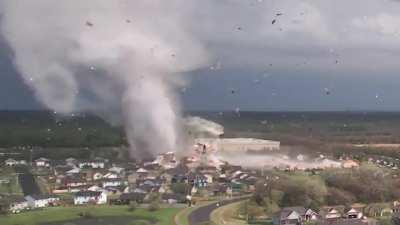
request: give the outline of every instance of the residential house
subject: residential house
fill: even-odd
[[[27,164],[25,160],[15,160],[11,158],[10,158],[6,160],[5,161],[5,165],[8,166],[14,166],[21,165],[25,165]]]
[[[79,174],[81,171],[81,169],[77,167],[75,167],[70,170],[66,171],[66,174]]]
[[[364,204],[354,203],[356,204],[352,204],[350,209],[345,213],[345,217],[351,219],[357,218],[359,219],[363,218],[363,211],[365,207],[365,205]]]
[[[110,173],[105,173],[107,174],[103,175],[103,179],[116,179],[121,177],[116,173],[112,172],[108,172]]]
[[[66,176],[61,183],[65,186],[69,188],[71,188],[83,186],[87,185],[87,181],[78,176]]]
[[[34,162],[36,167],[50,167],[50,160],[46,158],[42,157],[40,158],[35,160]]]
[[[107,203],[107,196],[105,192],[95,191],[80,191],[76,193],[74,197],[74,203],[75,205],[90,204],[103,204]]]
[[[208,183],[207,180],[207,176],[206,178],[203,174],[197,173],[190,173],[187,175],[188,183],[195,186],[199,188],[204,187],[206,187]]]
[[[284,208],[273,216],[273,224],[276,225],[298,225],[302,224],[302,215],[304,215],[306,211],[307,210],[303,207],[286,207],[288,208]]]
[[[103,174],[100,172],[94,172],[93,175],[92,179],[94,180],[98,180],[103,179]]]
[[[161,195],[161,198],[164,203],[173,204],[180,203],[184,203],[186,202],[186,198],[185,195],[173,193],[165,193]]]
[[[371,224],[367,221],[369,220],[357,219],[350,219],[338,218],[340,219],[328,220],[319,220],[317,221],[317,225],[367,225]]]
[[[65,161],[66,165],[73,166],[71,167],[76,167],[78,163],[78,162],[75,158],[69,157],[71,158],[67,158]]]
[[[97,159],[99,160],[93,160],[80,162],[78,166],[82,169],[83,168],[101,169],[103,169],[105,166],[105,162],[103,160]]]
[[[119,202],[122,204],[130,204],[132,202],[143,203],[144,199],[145,199],[146,195],[145,193],[141,193],[135,192],[137,193],[125,193],[121,194],[119,198]]]
[[[318,213],[317,213],[311,209],[307,209],[301,206],[296,206],[298,207],[286,207],[284,208],[280,211],[273,217],[273,221],[274,225],[299,225],[303,223],[305,221],[316,221],[318,218]]]
[[[116,174],[123,175],[125,171],[125,168],[114,166],[110,168],[109,167],[108,171]]]
[[[323,206],[320,211],[320,215],[322,219],[337,219],[341,218],[344,211],[345,206]]]
[[[54,167],[54,175],[59,176],[59,175],[63,175],[67,174],[67,172],[73,169],[73,167],[69,165],[58,165]]]
[[[102,186],[103,188],[110,187],[117,187],[122,185],[125,183],[121,180],[123,179],[117,178],[106,178],[108,179],[103,179],[102,182]]]
[[[29,195],[24,198],[27,200],[27,201],[30,208],[41,208],[45,207],[58,205],[60,199],[58,196],[52,195]]]

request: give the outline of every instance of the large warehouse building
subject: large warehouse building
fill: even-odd
[[[205,145],[207,149],[215,150],[221,152],[233,152],[237,151],[242,152],[257,152],[270,151],[279,150],[280,146],[280,142],[278,141],[265,140],[261,139],[247,138],[201,138],[195,140],[196,144]]]

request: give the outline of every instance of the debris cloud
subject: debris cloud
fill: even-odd
[[[156,153],[176,150],[179,142],[180,111],[179,102],[175,96],[175,90],[182,87],[185,83],[182,74],[207,65],[208,57],[201,44],[185,31],[181,16],[186,12],[179,7],[183,2],[177,0],[167,1],[160,0],[112,1],[106,0],[86,1],[20,0],[22,1],[0,1],[1,26],[2,34],[14,52],[14,62],[24,80],[33,90],[37,98],[48,108],[65,115],[78,110],[86,110],[97,112],[106,119],[113,118],[115,113],[122,114],[129,142],[134,153],[147,152]]]

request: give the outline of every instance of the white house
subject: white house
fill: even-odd
[[[121,179],[117,178],[112,178],[108,179],[105,179],[102,181],[102,185],[104,188],[109,187],[117,187],[122,185],[123,183],[123,181]]]
[[[103,204],[107,203],[107,196],[105,192],[95,191],[79,191],[81,192],[77,192],[74,197],[74,203],[75,205],[79,205],[91,203],[96,204]]]
[[[86,190],[90,191],[101,192],[106,191],[104,189],[96,185],[94,185],[90,187]]]
[[[74,158],[70,157],[71,158],[68,158],[65,160],[66,164],[72,166],[76,166],[77,162],[78,161]]]
[[[102,177],[104,178],[109,179],[115,179],[119,178],[119,175],[115,173],[110,172],[106,174]]]
[[[88,161],[82,162],[79,163],[79,167],[82,168],[89,167],[95,169],[102,169],[106,166],[105,165],[104,161],[96,160],[92,161]]]
[[[25,199],[28,203],[29,207],[34,208],[40,208],[57,205],[60,200],[60,198],[56,196],[46,195],[29,195],[25,197]]]
[[[93,180],[98,180],[103,178],[103,174],[99,172],[95,172],[93,175]]]
[[[125,170],[125,169],[121,167],[114,166],[110,168],[109,167],[108,171],[119,174],[122,174]]]
[[[35,160],[35,165],[38,167],[50,167],[50,160],[46,158],[41,157],[41,158]]]
[[[70,170],[66,171],[66,174],[77,174],[81,172],[81,169],[76,167]]]
[[[6,160],[5,163],[6,166],[12,166],[21,165],[25,165],[27,164],[25,160],[20,160],[18,161],[11,158],[10,158]]]
[[[350,210],[346,212],[346,217],[350,219],[356,219],[354,218],[361,219],[363,217],[363,213],[359,210],[355,208],[351,208]]]

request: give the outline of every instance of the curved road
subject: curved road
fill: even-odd
[[[216,210],[214,209],[218,208],[217,203],[212,204],[208,205],[199,208],[195,210],[190,214],[188,218],[189,220],[189,224],[192,225],[200,224],[206,222],[210,221],[210,216],[213,210]],[[227,205],[228,204],[243,200],[249,198],[249,196],[244,196],[246,197],[241,197],[233,199],[225,200],[223,200],[219,202],[219,206]]]

